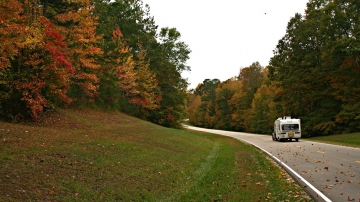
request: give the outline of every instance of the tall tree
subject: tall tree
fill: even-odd
[[[360,127],[359,118],[360,120],[360,113],[359,109],[360,103],[359,91],[360,83],[359,84],[360,72],[359,57],[360,53],[359,49],[360,45],[360,29],[359,18],[360,4],[356,1],[351,0],[345,1],[330,1],[328,5],[323,8],[324,13],[321,22],[328,26],[322,26],[320,32],[327,36],[324,50],[322,56],[328,71],[331,70],[327,79],[332,88],[332,94],[336,100],[341,106],[334,118],[337,127],[337,131],[343,131],[350,132],[359,131]]]
[[[26,35],[24,33],[25,28],[24,21],[28,16],[24,15],[24,10],[21,3],[17,1],[1,1],[0,4],[0,47],[0,75],[4,76],[5,72],[3,72],[6,68],[10,66],[10,60],[19,53],[19,49],[23,46],[20,42],[25,40]]]
[[[140,50],[136,55],[137,60],[136,63],[135,68],[137,72],[136,83],[137,81],[137,90],[139,93],[133,98],[133,102],[137,104],[142,108],[141,112],[146,115],[148,115],[148,110],[155,110],[158,108],[161,101],[161,96],[157,92],[158,84],[156,79],[156,75],[149,69],[150,63],[148,59],[146,59],[146,51],[141,48],[141,44],[139,44]]]
[[[239,80],[242,84],[240,89],[237,92],[231,102],[235,104],[236,110],[234,111],[235,123],[235,125],[237,121],[237,128],[244,131],[246,130],[250,130],[249,122],[248,118],[250,114],[251,104],[253,100],[255,94],[257,90],[261,85],[263,80],[263,75],[262,73],[264,68],[258,62],[254,62],[248,67],[241,69],[239,76]]]
[[[205,79],[202,84],[199,84],[195,90],[193,94],[201,97],[201,103],[197,109],[196,113],[194,116],[197,118],[194,120],[190,120],[190,122],[195,124],[196,125],[204,127],[211,128],[215,126],[216,114],[215,108],[216,104],[215,102],[216,98],[216,95],[215,90],[221,82],[217,79]],[[196,119],[197,123],[194,122]]]
[[[215,101],[216,103],[215,109],[216,115],[216,121],[215,128],[229,130],[233,130],[233,128],[231,124],[232,117],[232,113],[229,100],[230,101],[233,96],[238,88],[240,87],[239,82],[235,81],[237,80],[230,79],[218,85],[219,86],[215,89],[216,97]]]
[[[357,15],[355,11],[359,10],[359,5],[354,1],[342,1],[334,0],[330,1],[314,0],[308,3],[305,17],[298,14],[289,22],[286,35],[280,40],[270,64],[270,78],[278,83],[278,87],[282,89],[281,93],[276,95],[275,99],[283,104],[283,111],[288,114],[294,115],[302,119],[304,132],[309,135],[331,134],[337,131],[340,125],[349,123],[349,120],[343,122],[335,118],[341,109],[344,105],[346,98],[339,94],[338,85],[334,84],[342,80],[349,71],[342,71],[343,64],[347,64],[348,58],[356,58],[357,50],[354,55],[350,56],[348,51],[352,49],[356,34],[355,30],[358,26]],[[356,65],[344,65],[351,69],[356,69]],[[357,75],[354,70],[352,77]],[[349,116],[354,118],[358,115]],[[334,94],[339,95],[334,97]]]
[[[75,69],[75,74],[70,91],[71,96],[81,101],[92,101],[99,95],[98,91],[99,85],[99,79],[96,75],[100,66],[95,58],[104,53],[98,46],[99,40],[103,37],[96,34],[97,18],[93,13],[94,11],[94,7],[89,0],[82,0],[77,3],[81,8],[76,10],[72,10],[66,13],[61,13],[56,16],[57,21],[66,25],[62,28],[62,34],[66,36],[65,41],[70,48],[67,53]]]
[[[149,61],[148,69],[155,75],[157,86],[152,86],[151,94],[155,96],[160,105],[154,110],[149,108],[142,111],[146,116],[148,113],[147,119],[153,122],[163,125],[173,127],[180,127],[179,121],[186,116],[186,92],[187,82],[181,78],[181,71],[190,69],[185,63],[188,57],[190,51],[186,44],[180,41],[180,33],[174,28],[165,28],[157,34],[157,26],[155,25],[154,18],[150,16],[150,9],[148,5],[144,6],[141,0],[131,1],[119,1],[107,3],[108,7],[103,5],[96,11],[101,14],[99,20],[104,23],[98,25],[98,31],[104,34],[104,39],[109,36],[107,33],[118,28],[123,32],[125,42],[129,47],[129,49],[132,53],[134,61],[138,63],[142,61]],[[142,51],[147,55],[143,58],[138,53]],[[135,69],[141,71],[146,69],[136,68]],[[142,116],[140,113],[138,116]]]
[[[187,111],[188,109],[188,117],[190,122],[195,125],[200,125],[200,120],[196,119],[198,118],[197,114],[199,113],[199,107],[201,104],[201,97],[199,95],[195,95],[193,92],[189,92],[189,96]]]
[[[257,133],[265,134],[270,133],[273,129],[273,122],[277,117],[281,116],[276,109],[276,104],[274,101],[274,97],[276,90],[276,88],[274,84],[270,82],[267,78],[268,71],[267,67],[263,72],[263,77],[264,79],[261,86],[257,90],[255,94],[253,99],[249,118],[248,116],[249,127],[249,131]]]
[[[155,74],[161,91],[162,97],[159,109],[151,113],[149,120],[162,125],[170,127],[181,127],[180,122],[186,117],[187,85],[187,81],[181,77],[181,72],[190,68],[185,64],[189,58],[190,50],[186,44],[180,40],[181,34],[174,28],[161,28],[159,39],[160,40],[159,44],[155,47],[158,55],[151,55],[150,60],[150,67]]]

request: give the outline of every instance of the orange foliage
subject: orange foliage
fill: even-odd
[[[20,42],[24,40],[25,34],[24,35],[25,27],[23,24],[26,17],[23,13],[23,9],[21,3],[14,0],[9,1],[0,1],[0,68],[5,68],[10,66],[10,59],[18,54],[19,48],[22,47]]]
[[[62,40],[62,36],[58,33],[53,24],[46,18],[40,15],[41,11],[41,7],[37,2],[32,0],[26,1],[22,4],[14,0],[9,1],[0,1],[0,75],[5,79],[0,81],[2,88],[7,93],[7,97],[2,97],[5,103],[7,99],[11,100],[14,99],[12,96],[16,97],[17,92],[23,96],[19,100],[12,100],[17,102],[24,101],[28,112],[21,111],[24,109],[17,109],[20,115],[30,114],[33,118],[38,118],[40,112],[42,112],[44,107],[50,105],[49,100],[59,100],[68,104],[72,101],[66,95],[66,90],[70,81],[71,74],[73,71],[73,67],[64,53],[65,44]],[[5,68],[9,68],[7,72],[3,71]],[[25,13],[23,7],[27,8]]]
[[[41,90],[45,87],[46,83],[44,81],[40,80],[36,80],[31,82],[15,81],[15,86],[17,90],[21,91],[23,96],[21,100],[25,102],[27,107],[30,109],[31,113],[30,113],[33,118],[36,119],[39,117],[39,112],[43,112],[43,106],[47,106],[47,101],[41,93]]]
[[[57,15],[56,19],[62,22],[74,21],[74,23],[68,28],[63,27],[62,30],[63,35],[69,36],[65,40],[68,46],[72,47],[67,53],[67,57],[71,58],[71,62],[75,69],[75,78],[74,82],[82,91],[91,102],[98,96],[99,81],[94,70],[100,69],[100,65],[96,61],[95,57],[104,53],[97,45],[98,41],[103,37],[96,35],[97,18],[92,14],[94,7],[91,5],[89,0],[81,0],[77,2],[82,5],[82,8],[80,9]]]

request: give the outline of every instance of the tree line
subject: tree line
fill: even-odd
[[[72,1],[58,0],[9,0],[0,2],[0,116],[5,120],[16,121],[22,119],[38,119],[48,109],[53,109],[59,107],[94,107],[104,109],[115,109],[150,121],[168,127],[180,127],[180,121],[186,116],[187,81],[181,77],[181,72],[191,69],[185,64],[189,58],[190,50],[187,44],[179,40],[182,34],[175,28],[162,28],[158,32],[158,27],[150,13],[150,7],[139,0],[118,0],[114,1],[104,0],[76,0]]]
[[[269,66],[263,68],[257,61],[248,67],[242,69],[237,77],[221,82],[217,79],[207,79],[189,93],[188,108],[190,122],[195,125],[204,127],[269,134],[273,128],[273,122],[277,117],[287,115],[301,119],[303,134],[307,136],[327,135],[337,133],[355,132],[360,130],[360,9],[359,1],[351,0],[310,0],[307,4],[307,8],[304,15],[300,14],[295,14],[288,23],[285,36],[280,39],[274,51],[274,55],[270,61]]]

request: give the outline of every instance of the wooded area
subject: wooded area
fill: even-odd
[[[190,120],[192,124],[203,127],[268,134],[272,131],[274,121],[277,117],[287,115],[301,119],[303,134],[307,136],[327,135],[335,133],[355,132],[360,130],[360,2],[353,0],[310,0],[304,15],[297,14],[289,21],[285,36],[280,39],[268,66],[264,68],[257,61],[248,67],[241,69],[239,77],[223,82],[207,79],[190,94],[188,109]]]
[[[240,71],[238,77],[221,82],[217,79],[207,79],[194,90],[187,92],[188,81],[181,77],[181,73],[191,69],[186,64],[191,51],[186,43],[180,41],[181,33],[174,28],[158,28],[150,12],[150,7],[139,0],[119,0],[115,1],[101,0],[77,0],[73,1],[55,0],[10,0],[0,2],[0,115],[3,120],[16,121],[29,118],[36,119],[46,110],[61,107],[91,107],[105,109],[115,109],[140,118],[168,127],[181,127],[181,121],[188,116],[192,124],[203,127],[260,133],[270,133],[275,119],[280,116],[287,115],[302,119],[303,134],[311,136],[360,131],[360,27],[360,2],[353,0],[310,0],[304,15],[297,14],[289,21],[285,36],[279,40],[269,66],[263,68],[257,61]]]
[[[37,119],[45,110],[60,107],[93,107],[107,109],[116,109],[131,115],[136,116],[167,127],[180,127],[179,120],[183,120],[186,114],[187,82],[181,76],[181,72],[189,69],[185,62],[189,59],[190,50],[186,44],[180,40],[180,33],[174,28],[163,28],[158,32],[158,27],[149,12],[149,6],[143,4],[141,0],[123,1],[91,0],[76,0],[72,1],[56,0],[10,0],[0,2],[0,115],[4,120],[17,121],[26,118]]]

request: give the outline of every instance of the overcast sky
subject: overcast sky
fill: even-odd
[[[258,61],[263,67],[267,66],[275,48],[279,40],[285,35],[287,24],[291,18],[297,13],[304,14],[308,0],[196,0],[143,0],[143,3],[150,5],[150,14],[155,18],[155,24],[160,27],[175,27],[181,34],[181,41],[185,42],[191,50],[190,58],[186,63],[191,67],[191,71],[181,74],[191,83],[189,88],[195,88],[198,83],[202,83],[206,79],[217,79],[224,81],[234,76],[238,75],[241,67],[248,67],[254,62]]]

